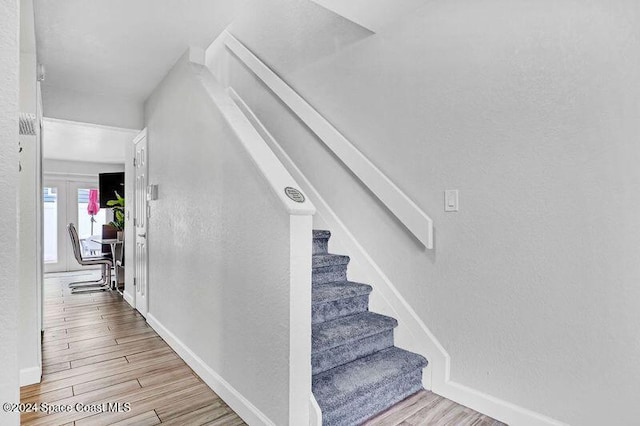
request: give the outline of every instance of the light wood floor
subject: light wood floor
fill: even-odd
[[[23,387],[21,391],[22,403],[40,402],[58,406],[63,405],[113,403],[131,403],[131,411],[100,413],[70,411],[66,413],[23,413],[20,422],[25,425],[132,425],[141,426],[161,424],[238,426],[245,424],[171,349],[117,293],[103,292],[71,295],[67,285],[70,281],[91,279],[91,276],[74,274],[51,274],[45,278],[43,356],[43,380],[40,384]],[[428,391],[422,391],[366,423],[366,426],[498,426],[503,424]]]
[[[43,380],[40,384],[23,387],[21,391],[21,402],[44,402],[50,404],[91,404],[121,402],[131,404],[129,412],[102,413],[73,411],[46,415],[42,413],[22,413],[21,423],[25,425],[136,425],[140,426],[161,424],[238,426],[245,424],[171,349],[146,323],[143,317],[134,310],[116,293],[107,292],[71,295],[66,284],[70,281],[91,279],[87,275],[77,276],[57,274],[45,278],[43,356]]]
[[[423,390],[414,395],[365,423],[365,426],[395,426],[399,425],[408,426],[504,426],[504,424],[461,405],[433,393]]]

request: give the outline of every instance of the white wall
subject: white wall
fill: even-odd
[[[233,392],[229,404],[239,412],[237,402],[244,398],[273,424],[289,424],[289,344],[290,260],[289,245],[291,233],[289,215],[218,110],[193,76],[184,57],[156,89],[146,104],[145,113],[149,148],[149,183],[159,184],[159,200],[151,202],[151,216],[149,220],[149,321],[166,336],[170,333],[178,339],[191,360],[196,362],[208,383],[228,383]],[[227,393],[230,387],[221,386]]]
[[[41,374],[40,317],[40,291],[41,279],[39,275],[42,260],[39,254],[37,231],[40,218],[37,204],[39,200],[40,162],[40,136],[38,131],[36,136],[20,136],[21,147],[20,160],[21,167],[19,191],[19,213],[18,234],[19,242],[20,317],[19,348],[20,380],[21,386],[39,382]],[[20,112],[37,115],[37,93],[35,27],[32,0],[20,0],[21,23],[20,28]]]
[[[633,1],[576,3],[572,1],[431,1],[399,24],[374,36],[311,3],[280,0],[267,3],[249,0],[230,31],[299,92],[433,218],[436,228],[435,251],[425,251],[288,110],[232,56],[214,58],[212,68],[241,95],[404,296],[450,354],[452,380],[476,390],[573,425],[634,424],[639,415],[640,347],[640,265],[636,260],[640,239],[640,157],[636,141],[639,130],[640,5]],[[443,213],[443,190],[460,189],[460,213]]]
[[[17,241],[17,188],[19,183],[17,166],[18,160],[17,144],[18,138],[19,82],[19,46],[18,41],[19,13],[17,1],[1,1],[0,6],[0,67],[3,71],[0,81],[0,171],[0,199],[0,227],[3,231],[0,246],[0,322],[4,326],[0,328],[0,383],[0,401],[19,403],[18,330],[18,285],[17,258],[18,254]],[[8,414],[0,410],[0,424],[15,425],[19,424],[19,417],[17,413]]]
[[[43,172],[51,176],[59,174],[68,175],[83,175],[96,176],[100,173],[124,172],[125,168],[124,164],[104,163],[97,162],[60,160],[48,159],[43,159]]]
[[[20,244],[20,334],[20,353],[21,385],[29,384],[39,381],[40,375],[40,326],[38,322],[38,286],[40,282],[37,276],[39,257],[37,247],[37,235],[38,210],[36,206],[40,173],[38,169],[39,143],[39,136],[20,136],[22,151],[20,155],[20,162],[22,169],[20,174],[19,197],[19,223],[18,228]],[[32,53],[20,52],[20,111],[36,115],[36,55]],[[26,17],[22,9],[22,20],[29,19],[33,20],[33,15]]]
[[[59,88],[43,85],[43,101],[45,105],[44,116],[52,118],[117,127],[137,129],[143,126],[143,107],[141,102],[134,98],[111,97],[103,95],[75,92],[67,88]]]
[[[47,159],[112,163],[125,163],[125,146],[130,143],[138,132],[134,129],[130,129],[48,118],[43,119],[43,157]]]

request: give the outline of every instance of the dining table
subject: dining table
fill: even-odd
[[[113,263],[115,274],[115,284],[111,283],[111,288],[116,290],[120,295],[123,295],[119,288],[120,278],[119,267],[124,271],[124,267],[116,263],[117,260],[122,260],[121,258],[122,248],[123,250],[122,244],[125,242],[116,238],[107,238],[93,237],[89,240],[98,244],[105,245],[109,245],[112,257],[114,264]]]

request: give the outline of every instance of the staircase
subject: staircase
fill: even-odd
[[[334,426],[357,425],[372,417],[422,389],[422,370],[427,364],[427,360],[420,355],[403,350],[394,346],[393,329],[398,325],[395,319],[368,311],[368,301],[372,286],[348,281],[346,274],[349,256],[328,254],[328,241],[331,235],[329,231],[313,230],[312,319],[312,390],[322,412],[323,424]]]

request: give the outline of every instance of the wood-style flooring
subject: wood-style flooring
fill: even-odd
[[[91,276],[74,274],[56,274],[45,277],[44,302],[43,383],[22,387],[20,400],[24,403],[41,402],[56,406],[82,404],[89,410],[102,409],[90,404],[115,403],[130,403],[130,411],[100,413],[76,411],[48,414],[40,413],[22,413],[21,424],[54,426],[59,425],[154,425],[158,424],[239,426],[245,424],[172,350],[146,323],[143,317],[129,306],[116,292],[99,292],[71,295],[67,285],[70,281],[91,279]]]
[[[43,383],[22,387],[21,392],[21,403],[41,402],[56,406],[82,404],[86,407],[103,403],[130,403],[130,411],[100,413],[76,411],[49,414],[39,413],[22,413],[21,424],[54,426],[59,425],[154,425],[158,424],[239,426],[245,424],[177,355],[147,324],[143,317],[133,309],[116,292],[99,292],[71,295],[67,285],[70,281],[91,279],[92,275],[77,274],[49,274],[45,279],[44,300]],[[498,426],[503,424],[458,404],[427,391],[422,391],[367,422],[365,426]]]
[[[408,398],[376,417],[366,422],[364,426],[448,426],[507,426],[502,423],[433,393],[423,390]]]

